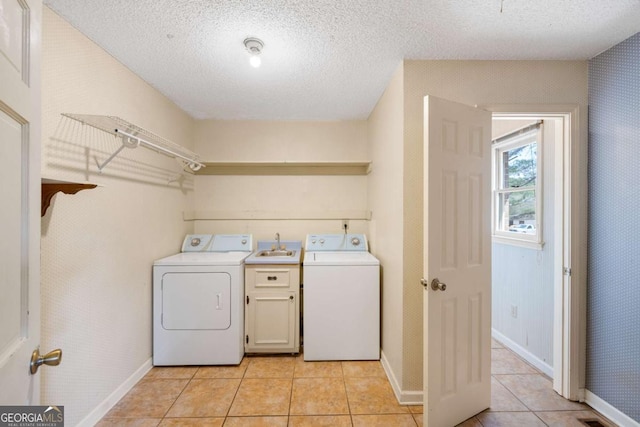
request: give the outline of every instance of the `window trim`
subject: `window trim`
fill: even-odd
[[[494,242],[541,250],[545,244],[542,237],[543,233],[543,138],[544,129],[543,121],[538,122],[492,140],[492,241]],[[527,190],[534,190],[536,197],[536,234],[531,235],[522,233],[514,233],[498,229],[499,220],[498,215],[500,211],[499,206],[500,195],[512,192],[526,191]],[[501,188],[501,180],[502,174],[500,158],[503,152],[531,143],[531,135],[534,131],[536,135],[536,185],[514,189]]]

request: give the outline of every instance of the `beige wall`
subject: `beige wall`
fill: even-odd
[[[341,232],[341,219],[321,219],[326,212],[345,212],[346,219],[350,219],[349,231],[367,233],[368,220],[348,218],[348,212],[367,212],[367,175],[346,176],[282,175],[247,175],[213,176],[201,175],[196,177],[195,209],[195,231],[206,233],[252,233],[255,240],[271,240],[278,231],[283,239],[304,241],[307,233]],[[195,149],[206,162],[338,162],[368,160],[366,121],[310,122],[228,121],[204,120],[197,122],[195,130]],[[270,219],[253,219],[256,211],[269,213]],[[226,213],[226,219],[209,219],[212,212],[216,218],[220,212]],[[300,219],[286,219],[292,216]]]
[[[187,146],[192,144],[193,121],[177,107],[45,7],[43,20],[42,95],[42,177],[62,180],[99,183],[100,187],[73,195],[57,194],[42,221],[42,350],[62,348],[63,356],[61,366],[41,370],[43,403],[64,404],[67,425],[75,425],[85,418],[102,402],[151,358],[151,265],[153,260],[177,252],[184,235],[191,230],[192,224],[182,221],[182,211],[191,207],[192,178],[185,179],[181,189],[177,182],[168,183],[179,176],[180,167],[174,160],[142,148],[124,151],[99,174],[95,162],[96,158],[102,161],[120,144],[111,136],[61,117],[60,113],[115,115],[173,141]]]
[[[367,159],[366,120],[334,121],[234,121],[200,120],[196,122],[195,133],[196,149],[204,160],[213,162],[236,161],[273,161],[307,162],[336,161],[362,161]]]
[[[402,390],[422,390],[422,288],[419,284],[422,274],[422,254],[423,156],[423,97],[428,94],[467,104],[499,111],[498,105],[515,105],[573,104],[579,106],[580,136],[574,148],[577,160],[572,167],[586,170],[587,65],[587,61],[404,61],[404,167],[403,190],[404,230],[403,251],[404,255],[403,336]],[[584,183],[574,183],[577,197],[583,190]]]
[[[381,331],[383,356],[389,369],[393,374],[396,388],[401,388],[404,348],[403,299],[403,194],[404,146],[403,148],[404,118],[403,98],[404,76],[402,63],[394,74],[387,88],[375,107],[368,120],[369,150],[372,162],[372,168],[368,182],[369,205],[372,212],[370,231],[371,252],[380,260],[382,268],[381,276],[382,294]]]

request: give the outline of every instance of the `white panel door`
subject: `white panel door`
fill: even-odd
[[[490,205],[490,152],[491,114],[484,110],[428,96],[424,100],[424,280],[424,425],[431,427],[447,427],[456,425],[489,407],[491,395],[490,364],[491,290]]]
[[[30,0],[0,0],[0,201],[0,366],[0,405],[28,405],[39,404],[39,375],[31,375],[29,367],[32,352],[38,347],[40,339],[40,269],[39,263],[40,219],[40,50],[41,2]]]

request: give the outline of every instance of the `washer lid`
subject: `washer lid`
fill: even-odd
[[[204,265],[223,266],[240,265],[244,263],[245,258],[249,256],[252,252],[185,252],[166,257],[155,261],[153,265],[173,265],[177,266],[192,265]]]
[[[303,265],[308,266],[314,265],[329,266],[350,266],[377,265],[380,264],[378,259],[369,252],[341,251],[328,252],[322,251],[320,252],[306,252],[304,258]]]

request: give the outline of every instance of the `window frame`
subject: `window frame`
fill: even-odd
[[[543,234],[543,121],[538,122],[492,140],[492,241],[495,242],[531,248],[540,250],[544,247]],[[501,195],[533,190],[535,194],[535,220],[536,234],[510,232],[499,229],[500,219],[500,205]],[[536,180],[535,185],[515,188],[504,188],[502,184],[503,171],[501,157],[504,152],[529,144],[535,140],[536,144]]]

